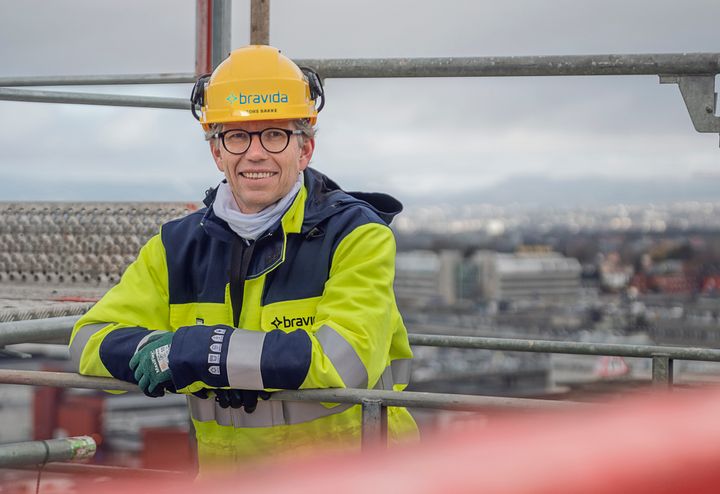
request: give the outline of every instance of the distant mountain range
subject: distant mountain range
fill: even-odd
[[[415,207],[442,204],[454,205],[487,204],[502,206],[518,205],[524,207],[600,207],[619,203],[630,204],[664,204],[689,201],[720,202],[720,160],[718,161],[718,175],[700,176],[684,179],[675,179],[666,177],[644,180],[589,177],[569,179],[553,179],[540,176],[522,176],[505,180],[493,186],[458,192],[434,191],[430,198],[427,194],[418,195],[396,194],[407,207]],[[150,198],[155,201],[198,201],[202,199],[204,187],[193,185],[181,185],[170,181],[160,186],[155,183],[111,183],[89,180],[79,183],[68,180],[59,181],[38,178],[31,181],[7,178],[0,183],[0,201],[17,200],[26,201],[74,201],[146,201]]]
[[[720,202],[720,175],[702,176],[685,179],[659,178],[646,180],[598,178],[550,179],[540,176],[524,176],[506,180],[492,186],[471,191],[444,194],[440,191],[433,195],[433,202],[453,205],[486,203],[495,205],[546,206],[554,207],[603,206],[621,203],[626,204],[646,204],[653,203],[662,204],[691,201],[712,202]],[[403,196],[403,201],[408,207],[424,205],[429,205],[427,195],[421,197]],[[720,173],[720,159],[718,166]]]

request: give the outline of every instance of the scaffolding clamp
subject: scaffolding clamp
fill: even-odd
[[[720,118],[716,114],[717,94],[715,91],[715,81],[716,75],[712,74],[705,74],[701,75],[659,75],[659,82],[662,84],[677,84],[679,88],[691,119],[696,131],[701,132],[707,132],[720,133]]]

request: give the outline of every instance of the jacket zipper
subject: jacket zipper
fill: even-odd
[[[231,256],[230,277],[230,295],[233,312],[233,317],[234,327],[238,328],[240,315],[243,303],[244,291],[244,286],[248,272],[250,263],[256,242],[248,242],[237,236],[233,243]]]

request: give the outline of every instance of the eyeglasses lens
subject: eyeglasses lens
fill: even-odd
[[[273,153],[277,153],[281,152],[287,147],[289,140],[289,135],[282,129],[278,129],[268,128],[259,133],[261,144],[266,151]],[[234,154],[243,154],[249,149],[253,136],[257,134],[241,130],[227,132],[223,136],[223,142],[227,151]]]

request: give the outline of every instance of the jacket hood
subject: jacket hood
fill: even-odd
[[[388,225],[392,222],[393,218],[402,211],[403,207],[399,200],[385,193],[351,192],[346,192],[334,181],[319,171],[309,167],[304,171],[305,185],[308,191],[308,196],[303,227],[303,231],[308,230],[333,215],[353,205],[363,205],[378,215],[383,222]]]

